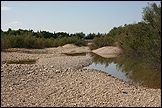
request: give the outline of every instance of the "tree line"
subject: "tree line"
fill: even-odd
[[[32,29],[26,30],[27,29],[23,30],[24,29],[12,30],[10,27],[7,31],[3,31],[1,28],[1,51],[8,48],[41,48],[54,47],[61,46],[66,44],[70,44],[72,43],[79,46],[83,45],[87,45],[87,41],[86,43],[85,39],[93,39],[95,37],[99,37],[104,35],[100,33],[95,34],[95,33],[86,34],[88,35],[86,36],[83,32],[70,34],[65,32],[60,32],[54,33],[56,32],[52,33],[45,31],[41,31],[34,32]]]
[[[81,38],[86,39],[94,39],[92,38],[97,37],[104,36],[104,34],[98,32],[97,34],[95,33],[90,33],[86,35],[84,35],[86,34],[82,32],[70,34],[65,32],[57,32],[56,34],[54,30],[54,33],[53,33],[46,31],[40,31],[42,30],[35,32],[31,29],[27,30],[25,29],[24,31],[23,29],[13,30],[10,28],[6,31],[3,31],[1,28],[1,37],[7,36],[10,35],[16,35],[14,36],[19,35],[25,35],[23,34],[34,36],[37,38],[43,38],[47,39],[48,38],[52,38],[57,39],[55,38],[69,37],[73,37],[71,36],[77,37],[83,39]]]

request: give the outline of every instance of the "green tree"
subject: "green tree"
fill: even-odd
[[[12,29],[10,27],[7,32],[8,35],[10,32],[12,32]]]
[[[60,39],[64,37],[64,36],[60,34],[58,37],[59,39],[60,37]]]
[[[153,28],[159,30],[157,31],[161,32],[161,3],[158,7],[156,4],[156,3],[149,4],[148,2],[148,7],[147,5],[144,9],[143,7],[143,12],[141,13],[143,13],[142,17],[144,21],[145,22],[150,24]]]
[[[82,32],[78,33],[75,33],[75,36],[77,36],[81,38],[85,38],[85,34]]]

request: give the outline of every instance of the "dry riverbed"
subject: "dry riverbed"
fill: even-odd
[[[78,47],[74,45],[69,45],[69,44],[62,47],[41,49],[34,49],[36,50],[28,49],[9,49],[16,52],[1,52],[1,107],[44,107],[71,107],[75,106],[80,107],[84,106],[95,107],[127,107],[131,106],[136,107],[143,107],[141,106],[150,107],[161,107],[161,89],[153,89],[137,86],[131,85],[125,82],[113,77],[105,72],[99,70],[91,69],[82,69],[82,67],[89,65],[93,62],[92,57],[88,56],[67,56],[61,53],[72,53],[91,52],[88,47]],[[35,64],[8,64],[4,62],[11,61],[18,61],[20,60],[36,60],[39,62]]]

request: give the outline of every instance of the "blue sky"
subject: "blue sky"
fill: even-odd
[[[35,31],[35,32],[39,30],[43,31],[56,32],[60,32],[75,33],[82,32],[86,34],[93,33],[108,33],[113,27],[117,27],[126,24],[131,24],[135,22],[137,23],[141,21],[142,21],[142,12],[144,7],[148,6],[147,2],[152,3],[154,2],[159,5],[161,1],[1,1],[1,28],[3,31],[7,31],[9,27],[13,30],[23,29],[27,29],[27,30],[31,29]]]

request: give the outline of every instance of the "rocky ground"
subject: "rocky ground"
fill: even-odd
[[[93,69],[82,69],[82,67],[89,65],[93,62],[92,57],[88,56],[67,56],[61,53],[91,52],[87,47],[79,47],[72,45],[66,45],[66,46],[54,48],[40,49],[31,50],[27,49],[12,49],[13,52],[1,52],[1,107],[44,107],[42,106],[49,107],[76,107],[74,106],[81,107],[87,106],[92,107],[130,107],[161,107],[161,89],[153,89],[137,86],[131,85],[116,78],[102,71]],[[37,64],[7,64],[6,61],[18,61],[20,60],[38,60]]]

